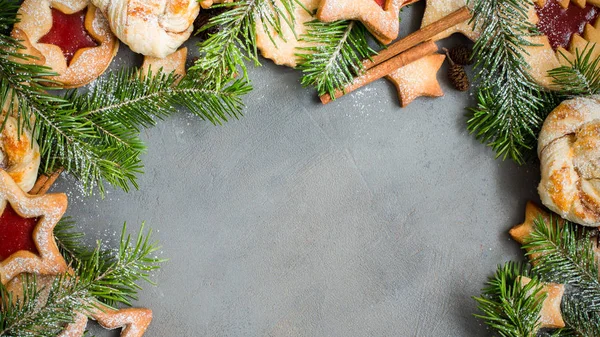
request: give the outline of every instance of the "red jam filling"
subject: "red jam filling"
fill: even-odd
[[[380,7],[384,8],[386,0],[374,0]]]
[[[559,47],[567,48],[573,34],[577,33],[582,34],[586,24],[595,20],[599,13],[598,8],[589,4],[582,8],[574,4],[570,4],[565,10],[556,0],[548,0],[545,6],[541,8],[536,5],[536,9],[539,20],[537,26],[541,33],[548,37],[551,47],[556,50]]]
[[[33,232],[38,222],[38,218],[24,218],[17,214],[11,206],[8,203],[0,218],[0,261],[5,260],[17,251],[24,250],[37,254],[38,252],[33,237]]]
[[[88,33],[84,26],[85,21],[86,9],[72,14],[66,14],[54,8],[52,9],[53,23],[51,29],[48,33],[39,40],[40,43],[51,44],[55,45],[61,48],[68,64],[69,64],[75,54],[79,49],[99,46]]]

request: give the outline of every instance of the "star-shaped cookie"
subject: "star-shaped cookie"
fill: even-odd
[[[142,337],[147,329],[152,319],[152,311],[144,308],[128,308],[116,310],[101,306],[100,308],[94,310],[94,312],[90,313],[90,317],[98,322],[105,329],[114,329],[123,328],[119,337]],[[81,337],[85,334],[85,330],[88,322],[88,316],[77,312],[73,323],[69,324],[65,329],[58,337]]]
[[[529,200],[526,205],[525,216],[524,222],[513,227],[509,231],[510,236],[516,241],[522,245],[526,242],[529,237],[534,230],[535,226],[535,221],[540,218],[544,220],[546,224],[550,224],[551,220],[551,215]],[[535,254],[529,255],[530,260],[534,260],[539,255]],[[559,224],[563,223],[563,219],[559,219]],[[556,214],[554,217],[558,217]]]
[[[542,289],[540,290],[541,294],[546,294],[547,296],[543,302],[541,311],[540,312],[539,322],[540,324],[539,328],[543,328],[556,329],[565,327],[565,323],[562,317],[560,306],[565,289],[564,284],[548,283],[542,283]],[[521,285],[524,286],[531,282],[530,278],[522,276],[520,280]]]
[[[434,53],[411,63],[396,70],[385,77],[393,82],[397,89],[401,105],[404,107],[420,96],[435,97],[443,96],[443,92],[437,80],[437,73],[444,61],[445,55]]]
[[[384,5],[380,6],[376,0],[323,0],[319,6],[317,13],[317,18],[322,21],[327,22],[331,22],[339,20],[360,20],[370,32],[379,40],[384,44],[388,44],[393,40],[397,38],[399,31],[399,10],[403,7],[419,0],[386,0]]]
[[[426,0],[426,8],[423,17],[421,27],[424,27],[431,24],[456,11],[467,5],[467,0]],[[433,37],[434,42],[435,41],[443,39],[455,33],[460,33],[464,35],[468,38],[474,41],[479,37],[479,33],[473,30],[471,23],[467,21],[458,24]]]
[[[40,275],[56,275],[67,271],[67,265],[59,251],[54,238],[53,232],[54,228],[65,212],[67,207],[67,196],[62,194],[29,195],[22,191],[19,187],[4,170],[0,170],[0,211],[2,209],[0,239],[0,248],[3,258],[0,262],[0,283],[5,284],[16,276],[22,273],[32,273]]]

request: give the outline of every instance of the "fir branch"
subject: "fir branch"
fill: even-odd
[[[521,1],[509,0],[471,0],[473,7],[473,26],[482,33],[474,47],[474,53],[476,76],[478,83],[477,106],[471,109],[473,116],[467,121],[469,131],[475,134],[477,138],[494,149],[499,157],[505,159],[509,157],[518,163],[523,163],[526,152],[535,146],[537,135],[545,117],[557,104],[555,98],[537,85],[528,73],[529,66],[523,57],[526,52],[524,48],[533,45],[526,38],[538,34],[536,27],[528,21],[527,10],[532,5],[530,0]]]
[[[137,300],[137,293],[141,288],[138,282],[143,281],[153,284],[149,277],[151,272],[157,270],[164,260],[153,255],[160,247],[155,243],[151,242],[151,230],[144,234],[144,224],[141,228],[134,241],[131,236],[126,234],[126,224],[123,228],[118,252],[102,249],[100,241],[94,250],[89,253],[74,255],[71,258],[75,265],[76,274],[91,296],[110,306],[120,303],[131,306],[131,300]]]
[[[81,242],[84,236],[82,232],[75,231],[75,222],[69,217],[63,217],[57,224],[54,229],[54,237],[60,252],[70,266],[77,262],[88,259],[91,251]]]
[[[574,336],[600,336],[600,312],[596,311],[591,311],[585,302],[576,299],[577,295],[573,293],[573,296],[564,296],[562,302],[561,309],[563,318],[566,324],[569,328],[569,332]]]
[[[8,291],[4,285],[0,285],[0,336],[25,337],[54,337],[64,330],[64,325],[73,322],[75,312],[85,312],[93,305],[94,301],[87,293],[77,278],[66,275],[56,277],[48,286],[40,286],[34,275],[26,275],[22,277],[23,289],[22,296],[16,296]]]
[[[315,20],[304,24],[308,30],[300,39],[314,46],[298,48],[299,63],[298,68],[304,73],[301,82],[304,86],[315,86],[319,95],[329,93],[333,98],[336,89],[342,89],[364,70],[362,60],[377,53],[369,46],[367,37],[371,35],[362,24],[356,21],[337,21],[328,23]]]
[[[535,337],[539,326],[539,316],[546,294],[541,292],[542,287],[536,277],[531,275],[528,265],[518,263],[508,262],[503,266],[499,266],[495,275],[488,281],[487,285],[482,291],[482,296],[474,298],[478,304],[478,308],[484,314],[475,314],[476,317],[483,319],[485,323],[496,330],[501,336],[510,337]],[[526,285],[522,286],[519,278],[523,276],[531,277],[531,281]]]
[[[200,31],[207,31],[214,27],[221,27],[216,34],[209,34],[209,38],[199,44],[200,57],[190,69],[190,73],[219,89],[234,79],[237,73],[241,71],[243,78],[247,79],[247,69],[245,65],[246,60],[252,61],[256,65],[260,65],[256,43],[256,24],[260,23],[266,32],[272,32],[281,36],[283,24],[293,29],[294,21],[294,10],[297,0],[279,0],[284,8],[279,7],[275,0],[245,0],[213,6],[217,8],[227,8],[227,10],[209,20],[208,24],[202,27]],[[273,36],[269,35],[273,42]]]
[[[565,54],[560,55],[568,64],[551,70],[548,73],[557,87],[559,92],[563,96],[573,96],[592,95],[600,92],[600,57],[593,58],[596,44],[589,44],[581,51],[576,48],[574,60],[569,60]]]
[[[590,310],[600,311],[600,281],[598,277],[598,266],[589,236],[578,239],[577,227],[568,221],[562,224],[556,219],[548,223],[540,218],[535,221],[535,228],[523,247],[528,250],[527,254],[535,256],[532,262],[534,265],[533,272],[545,281],[568,284],[576,288],[578,299]]]

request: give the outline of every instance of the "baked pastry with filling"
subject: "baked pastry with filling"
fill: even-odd
[[[103,73],[107,68],[118,51],[118,40],[111,32],[108,22],[101,12],[87,0],[25,0],[19,9],[20,21],[14,25],[12,36],[20,41],[26,49],[22,52],[35,56],[38,60],[27,60],[36,64],[49,67],[59,75],[48,77],[50,85],[54,85],[70,88],[79,87],[89,83]]]
[[[199,15],[200,6],[197,0],[91,0],[105,15],[110,23],[110,27],[115,35],[133,51],[148,56],[159,58],[164,58],[173,53],[188,39],[193,31],[193,25],[195,18]]]

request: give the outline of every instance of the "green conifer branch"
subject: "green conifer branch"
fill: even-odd
[[[235,78],[240,71],[243,79],[247,79],[247,69],[244,61],[251,61],[256,65],[260,65],[256,40],[256,26],[259,22],[266,32],[273,32],[278,35],[282,35],[282,27],[285,25],[291,28],[295,25],[294,10],[298,0],[278,0],[283,4],[283,8],[279,7],[275,0],[244,0],[213,6],[217,8],[228,8],[224,12],[210,19],[208,24],[202,27],[200,31],[207,31],[214,27],[221,27],[217,33],[209,34],[209,38],[200,43],[199,48],[200,56],[190,70],[194,75],[218,89]],[[274,41],[273,35],[268,36]]]
[[[304,73],[301,82],[303,86],[314,86],[320,96],[327,93],[334,97],[335,89],[342,89],[364,70],[362,60],[377,54],[369,45],[368,39],[371,35],[361,23],[356,21],[337,21],[328,23],[315,20],[304,24],[308,30],[300,39],[314,46],[298,48],[298,68]]]
[[[528,8],[532,5],[531,0],[522,1],[506,0],[471,0],[473,7],[473,27],[482,33],[474,47],[474,53],[476,77],[478,83],[477,106],[471,109],[472,115],[467,124],[469,131],[475,134],[477,138],[491,147],[497,153],[497,157],[510,158],[519,163],[523,163],[528,152],[535,147],[538,132],[546,116],[557,104],[556,97],[540,88],[531,78],[528,72],[529,66],[523,56],[526,52],[525,47],[533,45],[526,38],[538,34],[537,29],[528,19]]]
[[[34,275],[25,275],[22,280],[23,286],[23,295],[18,297],[8,291],[5,286],[0,284],[0,336],[23,337],[55,337],[64,329],[64,325],[72,322],[76,312],[86,312],[94,302],[80,282],[74,277],[67,275],[59,276],[49,285],[44,287],[39,285]]]
[[[521,263],[508,262],[503,266],[499,266],[495,275],[490,278],[482,292],[481,297],[475,297],[479,310],[483,313],[474,315],[484,320],[487,325],[495,329],[501,336],[510,337],[535,337],[539,326],[539,316],[546,294],[541,292],[542,287],[536,277],[531,275],[529,266]],[[526,285],[522,286],[519,278],[523,276],[531,277],[531,281]]]
[[[549,71],[548,75],[553,78],[553,82],[558,89],[558,93],[564,97],[583,96],[597,94],[600,90],[600,57],[593,58],[594,54],[595,44],[589,44],[582,50],[576,49],[574,59],[570,60],[564,55],[560,56],[568,63]]]

